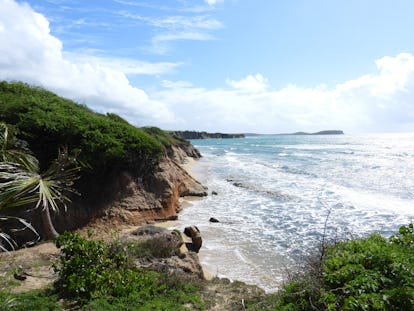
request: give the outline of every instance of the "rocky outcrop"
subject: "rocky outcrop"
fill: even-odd
[[[246,136],[243,134],[237,134],[217,133],[198,132],[196,131],[176,131],[169,133],[180,138],[188,140],[199,139],[205,139],[214,138],[219,139],[238,138],[243,138]]]
[[[131,253],[136,265],[146,269],[162,272],[166,272],[170,274],[183,274],[187,276],[203,279],[204,275],[203,270],[198,257],[196,253],[190,251],[184,245],[183,239],[180,232],[175,230],[173,231],[164,228],[153,226],[143,226],[121,238],[121,243],[128,245],[128,249]]]
[[[127,172],[120,172],[116,179],[113,183],[116,190],[116,197],[105,205],[100,216],[95,217],[95,223],[109,222],[122,223],[135,225],[156,220],[167,220],[176,218],[179,208],[179,198],[185,196],[207,196],[207,189],[182,168],[181,164],[184,164],[189,154],[192,157],[198,157],[193,147],[186,150],[175,145],[161,160],[155,171],[144,179],[136,179]]]

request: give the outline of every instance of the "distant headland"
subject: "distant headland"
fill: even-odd
[[[237,134],[217,133],[212,133],[193,131],[171,131],[170,134],[187,140],[200,139],[207,139],[216,138],[214,139],[221,138],[225,139],[234,138],[243,138],[246,136],[243,134]]]
[[[280,135],[344,135],[344,132],[341,130],[325,130],[321,131],[312,133],[304,132],[287,133],[271,134],[265,134],[249,133],[245,133],[246,136],[262,136],[267,135],[265,136]]]

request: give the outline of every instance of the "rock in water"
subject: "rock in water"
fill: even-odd
[[[213,217],[212,217],[208,220],[213,223],[218,223],[219,221],[219,220]]]
[[[200,232],[200,230],[195,226],[189,226],[191,227],[186,227],[184,230],[184,234],[191,238],[192,239],[192,243],[188,243],[186,247],[190,250],[198,253],[202,245],[202,238]]]

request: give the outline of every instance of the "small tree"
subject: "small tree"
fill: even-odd
[[[59,212],[59,203],[66,209],[66,205],[70,200],[66,193],[75,192],[73,188],[73,182],[79,177],[78,173],[80,169],[76,164],[76,159],[69,156],[66,148],[59,150],[57,159],[53,161],[49,168],[45,172],[40,173],[39,164],[36,158],[30,154],[30,150],[24,146],[24,144],[12,135],[5,124],[0,124],[2,131],[0,135],[0,145],[2,146],[0,168],[0,209],[22,206],[29,206],[34,203],[36,209],[40,209],[42,223],[44,234],[46,239],[52,239],[57,238],[58,234],[52,223],[50,212]]]

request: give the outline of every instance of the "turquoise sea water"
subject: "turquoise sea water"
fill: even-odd
[[[316,249],[322,238],[327,219],[326,233],[328,237],[363,236],[375,231],[388,235],[395,232],[399,226],[414,220],[414,134],[379,134],[375,135],[303,136],[270,136],[248,137],[244,139],[222,139],[196,140],[192,142],[201,152],[203,157],[194,168],[195,174],[210,190],[219,193],[193,203],[182,211],[179,217],[179,226],[194,224],[200,228],[203,238],[203,247],[200,254],[203,263],[212,274],[259,285],[269,291],[276,290],[286,276],[287,271],[305,256]],[[219,219],[221,223],[209,223],[210,216]]]

